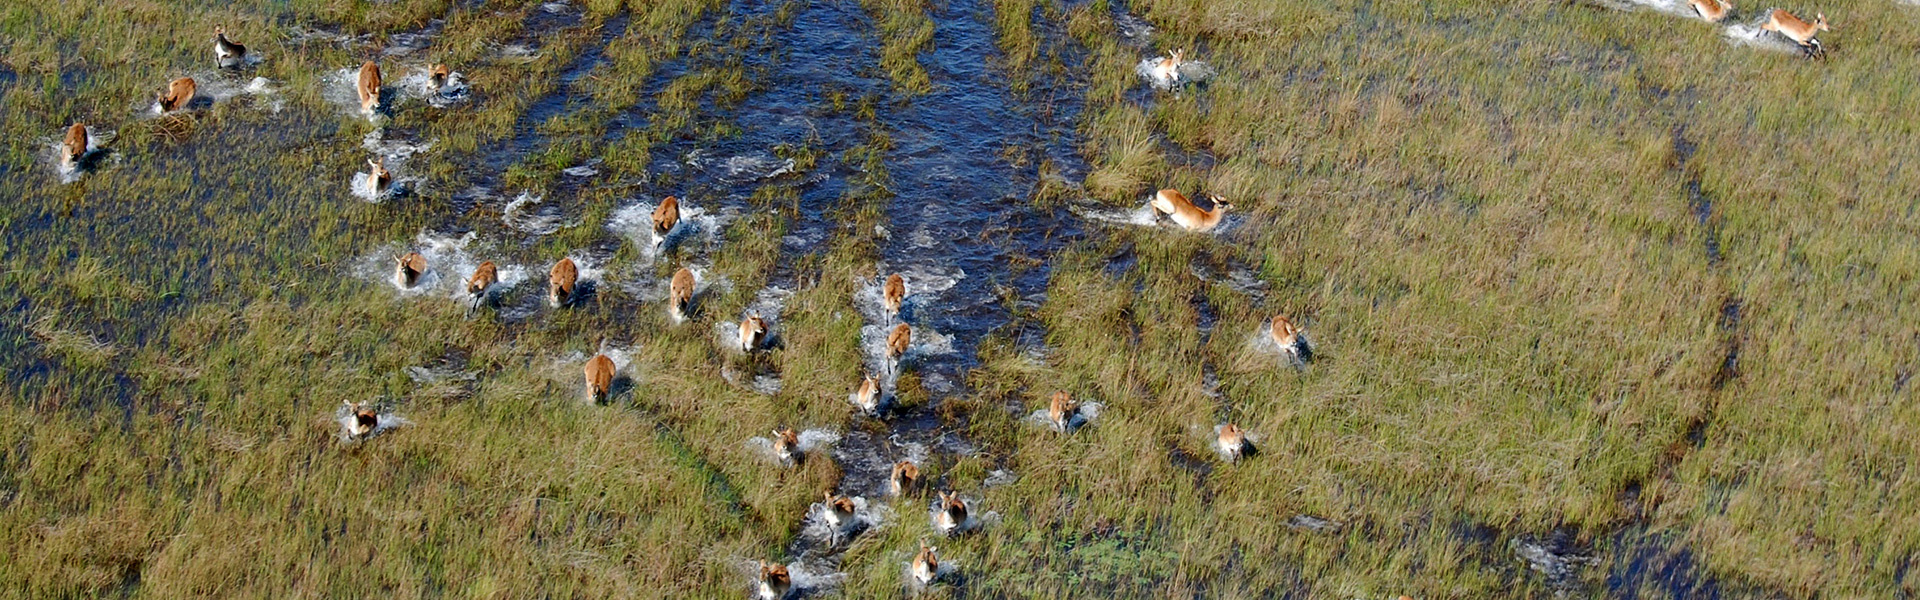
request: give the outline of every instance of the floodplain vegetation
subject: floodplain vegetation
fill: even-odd
[[[1046,78],[1075,81],[1085,173],[1044,155],[1032,189],[982,191],[1050,207],[1130,211],[1163,187],[1232,202],[1226,223],[1210,233],[1090,221],[1081,239],[1024,267],[1050,270],[1043,302],[1005,301],[1011,327],[1044,330],[1041,348],[998,333],[977,341],[963,394],[935,399],[910,369],[898,381],[899,404],[928,406],[978,450],[921,464],[925,476],[997,518],[952,540],[934,532],[925,498],[889,500],[895,517],[835,550],[839,576],[809,595],[955,597],[1911,597],[1920,585],[1920,401],[1911,380],[1920,363],[1914,126],[1916,6],[1885,0],[1781,7],[1832,19],[1818,62],[1778,44],[1739,43],[1716,25],[1630,4],[1243,0],[998,0],[979,4],[860,0],[880,91],[823,90],[819,108],[857,124],[854,146],[828,150],[805,138],[769,150],[794,161],[796,175],[761,181],[711,244],[684,244],[658,257],[603,225],[628,200],[681,194],[675,174],[650,169],[662,148],[736,136],[727,111],[765,89],[793,15],[831,1],[589,0],[20,3],[0,5],[0,277],[0,358],[7,396],[0,413],[0,590],[13,597],[744,597],[762,561],[788,561],[805,512],[844,477],[830,459],[776,466],[742,444],[781,427],[886,430],[846,404],[864,369],[856,291],[880,278],[875,230],[888,222],[892,135],[875,115],[944,85],[917,62],[951,18],[991,22],[998,45],[981,49],[1018,92]],[[488,227],[463,252],[542,273],[561,256],[593,256],[602,279],[579,305],[514,321],[356,276],[428,230]],[[377,123],[331,99],[338,73],[372,57],[395,79],[445,62],[473,89],[470,101],[441,109],[402,100]],[[415,195],[369,204],[345,192],[370,135],[433,142],[398,173],[424,182]],[[742,357],[712,326],[739,319],[778,273],[793,275],[770,350]],[[149,115],[155,94],[180,75],[238,90],[258,75],[271,91],[233,94],[185,114]],[[50,161],[75,120],[94,126],[105,150],[84,176],[65,184]],[[689,262],[713,282],[681,325],[647,293]],[[536,189],[566,217],[547,235],[502,228],[505,198]],[[1098,419],[1065,435],[1025,420],[1059,391],[1105,406]],[[1215,72],[1168,91],[1146,86],[1134,65],[1177,49]],[[338,407],[367,400],[407,422],[361,441],[341,441]],[[822,215],[803,214],[805,175],[832,162],[855,172]],[[1313,360],[1295,364],[1258,343],[1277,313],[1305,329]],[[586,404],[579,365],[605,350],[620,355],[609,401]],[[214,26],[264,59],[236,76],[213,68]],[[1246,430],[1259,451],[1229,464],[1213,452],[1214,427],[1231,422]],[[817,248],[782,247],[788,228],[822,217],[834,228]],[[908,566],[926,542],[951,573],[923,589]],[[773,395],[731,383],[750,373],[778,373]],[[545,291],[538,274],[505,294],[511,306]],[[1728,23],[1757,23],[1767,6],[1736,3]],[[563,172],[583,164],[601,173],[584,185]]]

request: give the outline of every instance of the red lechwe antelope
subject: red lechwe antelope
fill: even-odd
[[[906,496],[917,488],[920,478],[919,467],[909,460],[901,460],[893,465],[889,479],[889,490],[892,495],[898,497]]]
[[[765,321],[755,312],[749,314],[739,325],[739,345],[742,353],[750,353],[760,348],[766,341],[768,334]]]
[[[791,576],[788,567],[778,564],[770,564],[763,561],[760,565],[760,572],[757,593],[761,600],[781,600],[787,596],[792,586]]]
[[[391,187],[393,178],[391,172],[385,168],[383,158],[376,158],[367,160],[370,169],[367,179],[370,197],[377,199],[384,195]]]
[[[1155,64],[1152,70],[1153,78],[1158,81],[1164,81],[1169,86],[1179,82],[1179,68],[1184,62],[1183,50],[1175,49],[1170,52],[1170,56],[1163,58]]]
[[[436,94],[443,94],[450,80],[451,71],[445,64],[434,64],[429,70],[429,86],[431,91]]]
[[[914,557],[911,563],[911,571],[914,578],[920,585],[928,585],[934,582],[938,576],[940,567],[936,554],[936,548],[921,542],[921,549]]]
[[[1281,352],[1288,355],[1302,363],[1312,361],[1312,350],[1303,328],[1298,327],[1283,315],[1275,315],[1271,320],[1268,332],[1271,340],[1277,345]]]
[[[1059,391],[1051,396],[1047,415],[1050,423],[1057,431],[1066,432],[1072,424],[1072,420],[1078,413],[1079,407],[1067,391]]]
[[[1775,9],[1770,13],[1769,20],[1760,27],[1765,30],[1779,32],[1799,45],[1808,58],[1825,58],[1824,46],[1814,37],[1821,31],[1828,31],[1830,27],[1823,13],[1817,13],[1815,21],[1811,24],[1782,9]]]
[[[654,245],[656,249],[662,247],[666,241],[667,237],[680,222],[681,214],[677,198],[668,195],[659,205],[652,214],[651,218],[654,237]]]
[[[586,363],[583,369],[589,402],[597,404],[606,401],[610,393],[616,367],[612,360],[603,354],[595,356]]]
[[[965,503],[955,492],[940,492],[939,497],[940,508],[935,514],[934,525],[942,534],[954,535],[966,526],[968,518],[968,509]]]
[[[783,427],[773,431],[772,445],[774,453],[779,460],[787,463],[796,464],[803,460],[804,458],[799,446],[800,442],[797,432],[791,428]]]
[[[214,48],[217,64],[221,68],[237,68],[243,65],[246,52],[246,47],[228,39],[225,34],[223,25],[216,25],[215,32]]]
[[[886,342],[886,356],[890,367],[897,373],[899,362],[909,348],[912,340],[912,332],[910,327],[903,323],[895,326],[888,335]]]
[[[883,286],[882,295],[883,306],[890,318],[896,318],[901,309],[907,294],[906,286],[903,277],[897,273],[889,275]]]
[[[485,261],[478,266],[466,282],[466,291],[469,295],[471,300],[468,310],[469,315],[486,302],[489,289],[499,282],[497,265],[491,261]]]
[[[417,285],[427,269],[428,263],[425,257],[416,252],[409,252],[396,258],[396,269],[395,273],[396,281],[404,288],[411,289]]]
[[[68,168],[77,168],[87,152],[90,144],[88,131],[82,123],[76,122],[67,130],[62,143],[61,163]]]
[[[669,286],[669,311],[676,320],[683,321],[687,319],[692,310],[695,288],[695,277],[688,268],[682,267],[673,274]]]
[[[843,527],[852,523],[855,516],[855,505],[848,497],[834,494],[831,490],[822,492],[825,498],[823,516],[829,526],[837,532]]]
[[[1731,4],[1725,0],[1689,0],[1690,5],[1703,20],[1712,23],[1716,23],[1725,19],[1732,8]]]
[[[1203,211],[1191,202],[1185,195],[1174,189],[1162,189],[1157,192],[1151,204],[1156,212],[1166,214],[1176,223],[1187,230],[1205,232],[1214,229],[1223,219],[1227,211],[1233,206],[1216,195],[1210,197],[1213,202],[1213,209]]]
[[[1252,455],[1255,450],[1252,443],[1247,438],[1245,431],[1236,425],[1230,423],[1220,426],[1217,430],[1217,448],[1226,462],[1235,462],[1245,456]]]
[[[382,98],[381,88],[383,84],[381,71],[377,63],[372,60],[367,60],[362,65],[358,74],[356,89],[363,111],[370,115],[381,108]]]
[[[578,269],[570,258],[563,258],[550,269],[548,298],[551,305],[556,308],[564,307],[573,301],[577,289]]]
[[[158,110],[163,113],[171,112],[187,108],[197,94],[197,83],[190,77],[183,77],[171,81],[166,91],[158,95],[157,100]]]
[[[352,418],[348,431],[350,438],[362,438],[371,434],[378,426],[378,416],[370,403],[355,404],[349,401],[343,401]]]
[[[878,416],[882,395],[878,378],[868,374],[863,380],[853,397],[853,404],[866,414]]]

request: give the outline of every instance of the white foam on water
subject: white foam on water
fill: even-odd
[[[393,164],[384,165],[392,179],[385,191],[376,191],[371,184],[372,175],[370,171],[356,172],[351,176],[349,194],[368,203],[379,204],[389,199],[409,195],[425,179],[417,177],[402,177]]]
[[[362,148],[386,160],[386,166],[390,171],[396,165],[404,162],[415,155],[429,151],[434,145],[433,141],[417,142],[401,139],[387,139],[385,129],[376,129],[363,136]]]
[[[99,167],[97,163],[102,158],[103,146],[113,140],[117,135],[116,131],[90,125],[83,126],[88,133],[87,147],[77,164],[67,162],[63,156],[66,128],[61,128],[58,133],[43,140],[40,161],[46,165],[59,177],[62,184],[68,184],[79,180],[82,175]]]
[[[1800,54],[1804,52],[1799,45],[1778,34],[1764,30],[1756,24],[1733,24],[1727,26],[1724,31],[1727,39],[1734,45],[1792,54]]]
[[[565,225],[563,210],[557,205],[548,205],[543,203],[543,197],[534,195],[528,192],[522,192],[516,198],[505,205],[502,210],[502,220],[504,224],[518,231],[534,235],[548,235],[558,230]]]
[[[640,254],[639,267],[651,266],[662,254],[676,246],[692,242],[704,247],[711,247],[718,243],[720,233],[729,222],[738,217],[737,213],[726,211],[716,214],[679,198],[680,219],[673,229],[663,238],[656,237],[653,231],[652,213],[658,206],[657,201],[640,200],[615,210],[606,226],[608,230],[631,240]]]
[[[841,585],[845,579],[845,574],[835,570],[831,564],[808,557],[785,564],[791,584],[786,598],[804,598]],[[744,578],[750,597],[759,598],[760,561],[736,557],[730,561],[733,570]]]
[[[740,324],[747,316],[757,314],[762,320],[766,328],[766,337],[760,349],[768,348],[778,341],[780,317],[787,299],[794,293],[790,290],[776,286],[772,286],[758,291],[755,300],[739,313],[739,320],[724,320],[715,323],[714,327],[716,339],[721,346],[737,353],[740,349]]]
[[[1072,203],[1069,207],[1070,212],[1090,221],[1116,225],[1153,227],[1159,224],[1158,215],[1149,202],[1132,209],[1112,209],[1088,203]]]
[[[813,456],[820,456],[819,452],[829,445],[837,443],[842,437],[839,433],[831,429],[803,429],[798,434],[798,450],[803,455],[802,462]],[[784,464],[775,451],[773,441],[770,437],[756,436],[744,441],[743,445],[754,451],[763,459],[776,464]]]
[[[364,441],[380,435],[392,429],[411,424],[408,420],[388,412],[377,413],[375,428],[364,436],[356,438],[352,435],[352,431],[357,422],[351,410],[343,404],[335,410],[335,421],[341,425],[341,442],[347,444],[351,444]]]
[[[397,80],[389,82],[393,96],[421,100],[436,108],[444,108],[467,102],[471,96],[471,89],[463,72],[450,71],[446,86],[440,90],[434,90],[431,81],[431,65],[424,64],[407,68],[405,75]]]
[[[894,327],[890,325],[869,324],[862,327],[862,348],[866,355],[868,367],[872,373],[885,375],[882,379],[883,387],[891,389],[900,369],[892,368],[887,357],[887,339]],[[898,361],[903,364],[929,356],[952,354],[954,350],[952,337],[931,328],[910,325],[911,339],[908,347]]]
[[[1168,90],[1206,80],[1215,74],[1215,70],[1202,61],[1184,61],[1170,74],[1162,72],[1158,67],[1163,57],[1152,57],[1141,60],[1136,66],[1136,73],[1157,89]]]
[[[483,260],[472,255],[466,249],[478,235],[472,232],[459,236],[441,235],[423,231],[411,243],[383,245],[353,262],[352,273],[358,278],[386,285],[403,297],[438,297],[465,304],[470,300],[465,291],[465,281]],[[417,252],[427,260],[428,267],[411,288],[403,286],[397,272],[395,258],[408,252]],[[489,289],[491,294],[510,289],[529,278],[530,270],[525,266],[496,261],[500,281]]]
[[[377,125],[385,124],[386,116],[382,113],[391,111],[396,103],[402,96],[393,89],[394,82],[386,79],[389,75],[387,66],[382,66],[381,106],[372,112],[363,111],[358,94],[358,81],[360,66],[356,65],[331,72],[321,80],[321,95],[324,100],[339,107],[344,114],[360,116]]]
[[[1010,470],[1006,469],[997,469],[989,472],[987,477],[982,481],[982,487],[999,487],[1013,484],[1018,481],[1018,476]]]
[[[1304,358],[1301,352],[1302,347],[1307,348],[1310,355],[1313,345],[1307,333],[1303,330],[1296,334],[1297,343],[1291,347],[1283,347],[1271,336],[1270,321],[1265,321],[1260,327],[1249,334],[1245,344],[1247,348],[1259,354],[1271,356],[1291,366],[1304,367]]]
[[[727,183],[741,183],[768,179],[791,173],[796,165],[794,159],[783,159],[766,152],[715,158],[710,158],[704,150],[695,149],[682,156],[682,162],[697,170],[713,173]]]
[[[885,505],[869,503],[867,499],[861,496],[848,496],[854,507],[852,518],[836,527],[828,521],[827,514],[830,509],[824,501],[811,503],[799,534],[812,540],[830,545],[835,545],[867,531],[876,530],[890,520],[893,514],[892,509]]]
[[[664,306],[670,292],[671,274],[665,277],[640,276],[626,278],[621,285],[621,289],[643,302],[663,304],[662,310],[671,314],[671,308]],[[710,272],[707,267],[699,265],[687,265],[695,280],[693,299],[696,312],[700,304],[713,293],[726,291],[732,289],[732,283],[727,278]],[[682,322],[676,318],[675,323]]]
[[[960,281],[966,277],[965,271],[957,267],[914,264],[893,265],[883,262],[877,266],[879,275],[863,283],[854,293],[855,306],[869,323],[885,323],[889,331],[892,324],[908,319],[921,320],[928,307],[940,306],[939,300]],[[885,279],[891,274],[901,274],[906,287],[906,294],[901,307],[901,318],[897,320],[887,315],[883,299]],[[880,339],[884,343],[885,331]]]
[[[1051,419],[1049,408],[1041,408],[1030,413],[1026,419],[1030,424],[1060,433],[1069,433],[1091,424],[1098,418],[1105,404],[1097,402],[1081,402],[1073,413],[1069,415],[1064,424],[1056,423]]]
[[[567,175],[575,177],[591,177],[599,174],[599,170],[595,168],[603,162],[600,158],[592,158],[583,164],[565,169],[562,172]]]

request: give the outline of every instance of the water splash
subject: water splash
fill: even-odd
[[[513,200],[507,203],[502,210],[502,220],[504,224],[515,230],[536,236],[544,236],[557,231],[566,224],[562,208],[557,205],[544,204],[542,196],[533,195],[529,192],[522,192]]]
[[[683,197],[679,201],[680,220],[663,238],[654,235],[652,215],[659,202],[642,200],[615,210],[606,225],[607,229],[632,241],[640,255],[640,266],[651,266],[661,255],[676,247],[695,242],[700,248],[711,248],[719,243],[719,235],[730,222],[738,217],[738,212],[728,209],[716,214],[687,202]]]
[[[340,425],[340,439],[343,444],[354,444],[371,439],[395,428],[412,424],[409,420],[388,412],[381,412],[377,414],[375,427],[367,435],[356,438],[352,434],[356,421],[351,409],[343,404],[335,410],[334,420]]]
[[[103,147],[117,137],[116,131],[90,125],[83,126],[88,133],[87,147],[78,161],[69,163],[64,156],[64,138],[66,131],[64,127],[54,135],[43,139],[39,160],[59,177],[62,184],[69,184],[79,180],[84,174],[97,170],[101,162],[111,154]]]
[[[1057,423],[1052,420],[1049,408],[1042,408],[1031,412],[1025,419],[1029,424],[1044,428],[1059,433],[1070,433],[1091,424],[1098,418],[1105,404],[1097,402],[1082,402],[1077,407],[1067,418],[1064,423]]]
[[[831,429],[804,429],[798,433],[798,450],[801,455],[800,463],[806,461],[808,457],[817,456],[817,452],[829,445],[837,443],[842,437],[839,433]],[[761,458],[775,464],[789,464],[780,458],[774,448],[774,441],[769,437],[757,436],[748,439],[743,444]]]
[[[1145,58],[1136,65],[1136,73],[1147,80],[1156,89],[1169,90],[1182,86],[1197,84],[1211,78],[1215,73],[1214,69],[1202,61],[1184,61],[1177,66],[1172,73],[1163,72],[1159,67],[1163,57]]]

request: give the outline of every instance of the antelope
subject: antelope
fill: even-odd
[[[401,283],[402,287],[411,289],[416,286],[427,269],[428,265],[426,258],[416,252],[409,252],[396,258],[396,279]]]
[[[799,444],[799,440],[797,432],[790,428],[784,427],[773,431],[773,448],[776,455],[782,462],[797,463],[803,459]]]
[[[1295,357],[1303,363],[1311,360],[1311,349],[1303,329],[1295,325],[1283,315],[1275,315],[1270,323],[1269,335],[1282,351]]]
[[[87,152],[90,144],[88,131],[82,123],[76,121],[67,131],[62,144],[62,163],[71,167],[76,167]]]
[[[653,213],[651,218],[655,240],[655,247],[659,248],[665,243],[667,235],[677,226],[681,217],[678,200],[672,196],[668,196],[659,205]]]
[[[377,111],[381,106],[381,96],[382,76],[379,66],[372,60],[368,60],[363,63],[359,71],[356,88],[363,111],[370,115]]]
[[[1233,206],[1218,196],[1209,196],[1213,203],[1213,209],[1203,211],[1196,206],[1182,193],[1173,189],[1162,189],[1157,192],[1152,202],[1152,206],[1156,212],[1166,214],[1177,224],[1191,231],[1207,232],[1213,229],[1222,221],[1227,211]]]
[[[1171,51],[1170,56],[1162,58],[1152,69],[1152,73],[1155,79],[1165,81],[1170,85],[1179,82],[1179,67],[1184,63],[1183,50],[1176,49]]]
[[[871,375],[867,375],[863,380],[853,399],[855,406],[870,415],[877,415],[879,411],[882,397],[878,379]]]
[[[765,343],[768,336],[766,324],[756,311],[748,315],[739,325],[739,340],[740,348],[743,353],[751,353]]]
[[[190,77],[183,77],[171,81],[166,91],[158,95],[158,108],[160,112],[165,113],[187,108],[196,95],[197,89],[197,83]]]
[[[922,585],[928,585],[934,582],[938,575],[939,567],[939,562],[936,555],[936,548],[926,545],[924,540],[921,544],[921,550],[916,554],[911,563],[911,570],[914,578]]]
[[[429,71],[429,83],[431,88],[434,93],[439,94],[443,93],[449,82],[451,72],[445,64],[434,64]]]
[[[966,504],[956,493],[948,492],[939,492],[940,508],[935,517],[935,525],[943,534],[952,535],[967,523],[968,511]]]
[[[1048,411],[1048,417],[1052,425],[1059,431],[1063,432],[1067,431],[1073,418],[1078,414],[1079,406],[1066,391],[1057,391],[1051,398]]]
[[[897,273],[889,276],[884,283],[882,297],[883,305],[891,318],[896,317],[900,311],[907,293],[903,277]]]
[[[586,363],[583,370],[587,389],[588,400],[593,403],[601,403],[606,401],[610,393],[616,367],[612,360],[604,354],[598,354]]]
[[[784,565],[767,563],[763,561],[760,565],[760,573],[758,585],[758,594],[761,600],[780,600],[786,597],[791,589],[792,583],[789,569]]]
[[[1824,46],[1814,37],[1821,31],[1831,30],[1823,13],[1817,13],[1815,22],[1810,24],[1782,9],[1775,9],[1770,14],[1769,20],[1760,27],[1764,30],[1774,31],[1782,34],[1798,44],[1808,58],[1825,58]]]
[[[378,427],[378,415],[369,403],[356,404],[350,401],[343,401],[353,420],[349,427],[349,438],[362,438],[371,434]]]
[[[902,323],[895,326],[887,337],[886,344],[886,353],[888,359],[897,371],[899,361],[910,347],[912,335],[911,328],[906,324]]]
[[[493,261],[485,261],[478,266],[466,282],[466,291],[472,300],[468,311],[469,315],[486,301],[489,288],[499,282],[497,266]]]
[[[825,502],[824,518],[831,527],[837,530],[846,524],[850,524],[855,517],[855,505],[848,497],[834,494],[831,490],[823,491]]]
[[[913,491],[919,483],[920,475],[918,466],[909,460],[901,460],[893,465],[889,480],[889,491],[896,497],[904,496]]]
[[[246,52],[246,47],[230,40],[225,35],[223,25],[216,25],[215,30],[214,50],[218,66],[222,68],[236,68],[242,65]]]
[[[670,283],[670,312],[676,320],[686,320],[691,311],[694,296],[695,278],[689,269],[682,267],[672,277]]]
[[[1703,20],[1712,23],[1720,22],[1727,17],[1732,7],[1730,3],[1725,0],[1689,0],[1690,5]]]
[[[578,270],[571,258],[563,258],[550,269],[549,293],[548,298],[551,305],[556,308],[565,306],[573,301],[577,287]]]
[[[367,160],[370,170],[368,176],[369,195],[375,198],[379,198],[391,188],[392,178],[391,172],[385,168],[383,158],[377,158]]]
[[[1245,456],[1252,455],[1255,450],[1253,445],[1246,437],[1244,430],[1231,422],[1218,428],[1217,433],[1217,446],[1224,459],[1228,462],[1234,462]]]

